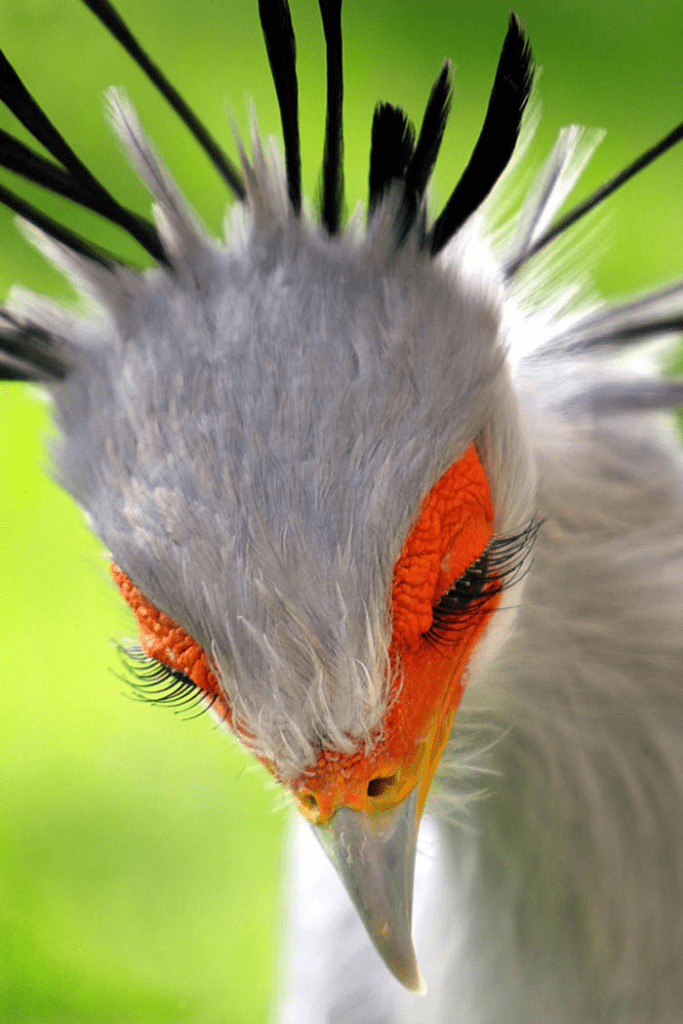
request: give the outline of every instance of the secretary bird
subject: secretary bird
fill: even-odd
[[[513,158],[534,75],[531,49],[517,19],[511,15],[484,123],[468,165],[438,217],[430,218],[425,197],[450,108],[451,67],[443,64],[417,133],[401,109],[382,103],[373,118],[367,215],[343,224],[341,2],[319,0],[327,49],[327,112],[319,218],[302,207],[294,34],[286,1],[260,0],[259,12],[282,118],[284,163],[252,134],[250,157],[239,139],[240,167],[231,162],[105,0],[83,0],[157,85],[208,154],[236,200],[225,245],[201,230],[121,92],[110,92],[111,123],[156,202],[153,223],[122,206],[86,168],[3,57],[0,97],[52,159],[3,132],[2,166],[93,211],[129,232],[156,264],[143,273],[63,226],[2,184],[0,200],[20,214],[28,236],[100,309],[88,315],[32,298],[8,302],[1,315],[0,372],[5,379],[37,382],[51,395],[59,434],[53,452],[56,477],[81,506],[111,555],[112,580],[138,620],[139,643],[121,649],[136,693],[163,704],[203,707],[266,766],[304,818],[292,851],[291,944],[280,1017],[284,1022],[510,1022],[680,1024],[683,1014],[681,657],[683,600],[681,457],[666,410],[683,403],[683,384],[634,367],[622,356],[642,342],[677,334],[683,326],[683,287],[678,283],[618,304],[590,300],[556,255],[570,227],[683,136],[682,125],[563,217],[557,214],[600,138],[599,133],[565,128],[507,233],[488,228],[499,179]],[[418,832],[428,795],[436,814],[427,820],[415,873]],[[424,982],[412,940],[414,873],[418,888],[414,926]]]

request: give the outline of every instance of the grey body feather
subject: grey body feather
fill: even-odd
[[[632,311],[574,311],[572,288],[550,292],[539,271],[509,282],[503,270],[546,226],[587,156],[577,132],[566,133],[523,211],[515,251],[492,256],[483,238],[484,218],[475,214],[435,261],[410,242],[396,252],[391,190],[363,236],[332,239],[287,210],[284,178],[255,141],[252,162],[243,159],[249,210],[236,213],[225,248],[202,235],[123,100],[114,99],[114,124],[157,201],[157,223],[174,271],[110,271],[43,239],[41,246],[98,302],[99,313],[74,316],[23,297],[11,313],[59,338],[70,375],[52,388],[61,439],[54,452],[58,478],[80,503],[115,560],[153,603],[187,629],[211,656],[237,716],[286,779],[310,763],[319,744],[348,750],[370,740],[387,707],[388,598],[393,567],[423,497],[443,471],[475,440],[490,480],[499,537],[543,520],[527,577],[508,591],[470,665],[468,689],[439,775],[441,823],[430,832],[419,870],[416,943],[431,992],[424,1001],[403,992],[374,955],[320,852],[298,838],[293,867],[300,918],[290,923],[298,948],[283,1012],[287,1024],[416,1021],[672,1024],[682,1021],[683,711],[680,695],[683,601],[681,458],[668,427],[650,413],[624,412],[626,388],[637,410],[653,381],[639,382],[606,344]],[[677,287],[658,300],[657,313],[680,317],[683,299]]]

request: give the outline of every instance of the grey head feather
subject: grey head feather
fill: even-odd
[[[54,451],[58,479],[85,509],[113,558],[153,604],[183,626],[211,654],[236,716],[284,777],[296,775],[315,758],[320,742],[344,751],[371,742],[386,712],[388,693],[389,596],[394,565],[423,497],[439,476],[476,439],[499,494],[499,528],[518,527],[532,500],[533,481],[509,469],[524,464],[525,447],[510,423],[499,423],[501,409],[514,412],[511,381],[505,368],[499,286],[493,266],[460,278],[457,260],[436,261],[408,243],[387,259],[386,235],[380,230],[364,239],[331,239],[317,225],[290,216],[281,200],[284,182],[256,142],[253,164],[244,167],[249,199],[256,207],[249,234],[220,245],[204,234],[145,137],[129,105],[115,94],[111,103],[116,130],[155,198],[157,223],[172,266],[137,275],[126,269],[109,275],[51,240],[42,247],[77,283],[98,298],[103,310],[97,318],[76,318],[67,334],[75,352],[74,370],[54,394],[61,437]],[[503,466],[525,498],[509,495],[510,483],[496,480]],[[384,200],[387,222],[392,218],[392,192]]]

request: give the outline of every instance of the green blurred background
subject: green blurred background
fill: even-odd
[[[110,639],[135,633],[133,623],[108,581],[106,561],[72,502],[43,474],[47,408],[30,388],[6,384],[0,393],[0,1019],[13,1024],[152,1024],[163,1021],[196,1024],[259,1024],[267,1020],[276,972],[285,815],[267,778],[204,718],[192,722],[126,699]],[[576,192],[580,196],[670,129],[683,114],[680,62],[683,22],[680,0],[596,3],[585,0],[520,0],[516,8],[531,37],[542,74],[543,119],[530,156],[539,161],[561,125],[573,121],[608,128],[609,135]],[[379,98],[403,104],[417,120],[445,54],[457,63],[455,103],[433,188],[443,201],[467,158],[482,119],[507,19],[508,0],[459,5],[438,0],[348,0],[345,6],[347,183],[350,209],[365,194],[371,111]],[[77,0],[1,0],[0,45],[73,146],[118,197],[144,212],[148,203],[103,123],[101,95],[110,83],[125,85],[173,173],[212,232],[219,232],[226,193],[200,151],[132,63]],[[259,30],[256,1],[120,0],[120,10],[190,102],[234,155],[228,116],[245,131],[248,97],[253,97],[263,131],[278,131],[277,111]],[[679,273],[682,261],[683,149],[670,154],[607,204],[595,279],[611,295],[659,283]],[[322,140],[324,55],[315,0],[292,0],[299,56],[304,187],[315,191]],[[0,281],[3,295],[15,283],[74,301],[66,284],[24,243],[5,211],[1,212]],[[141,254],[116,231],[64,203],[55,207],[71,226],[138,260]]]

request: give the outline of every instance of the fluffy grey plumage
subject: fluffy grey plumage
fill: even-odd
[[[507,477],[492,477],[500,535],[516,531],[532,516],[533,479],[521,435],[516,435],[511,385],[504,361],[501,281],[492,273],[463,275],[457,263],[443,267],[408,243],[396,253],[392,228],[396,195],[389,195],[366,237],[338,242],[288,213],[277,170],[269,170],[256,137],[253,168],[244,162],[252,216],[247,235],[234,223],[225,251],[201,234],[143,135],[129,106],[113,96],[113,124],[158,203],[159,229],[176,274],[153,270],[141,278],[122,268],[113,274],[48,242],[40,243],[106,310],[106,320],[49,323],[73,369],[55,396],[62,439],[54,455],[59,480],[83,507],[115,560],[155,606],[179,623],[211,654],[235,710],[261,753],[275,763],[284,778],[296,776],[312,761],[321,738],[341,750],[352,750],[381,723],[386,707],[386,652],[390,637],[386,597],[406,533],[426,491],[476,436],[494,473],[504,462]]]
[[[446,1021],[576,1024],[675,1024],[683,1019],[680,951],[683,947],[683,708],[680,694],[683,612],[683,473],[673,430],[655,411],[679,403],[682,385],[638,375],[614,348],[675,327],[683,315],[682,286],[620,306],[594,306],[558,281],[558,265],[547,257],[528,274],[509,274],[548,227],[599,138],[572,127],[564,132],[522,209],[512,244],[489,247],[486,208],[473,215],[435,259],[424,249],[422,220],[399,240],[401,182],[389,187],[364,233],[354,223],[340,239],[291,212],[283,170],[254,134],[251,159],[242,156],[247,201],[232,217],[225,246],[205,237],[123,99],[111,94],[113,125],[155,198],[158,229],[170,266],[143,273],[104,266],[40,235],[37,243],[98,305],[97,314],[76,316],[27,298],[9,304],[8,336],[49,337],[66,376],[51,387],[61,436],[53,454],[59,480],[81,505],[116,562],[154,605],[184,627],[210,655],[236,716],[284,780],[296,777],[324,747],[347,752],[372,743],[388,708],[391,574],[413,520],[432,485],[473,441],[488,475],[498,538],[543,521],[528,573],[509,588],[469,663],[468,686],[438,778],[442,822],[430,828],[418,874],[417,943],[432,992],[421,1001],[401,990],[372,951],[317,847],[302,835],[295,840],[294,880],[300,891],[291,924],[295,951],[282,1018],[287,1024]],[[22,354],[8,351],[3,365],[22,368]]]

